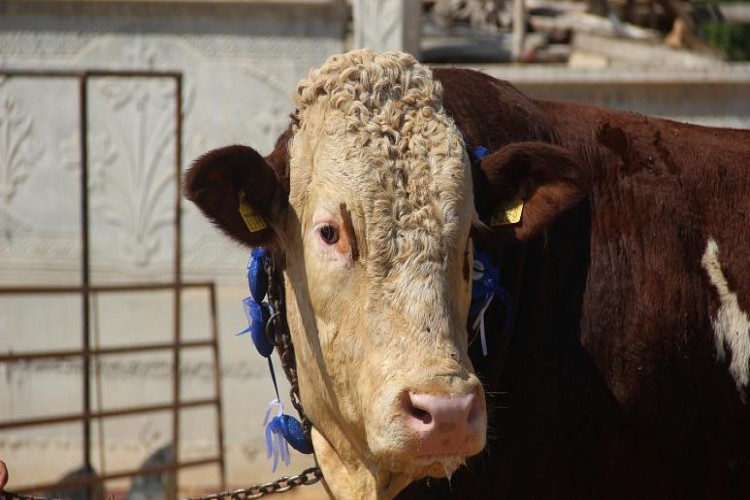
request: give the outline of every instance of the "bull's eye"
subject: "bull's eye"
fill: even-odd
[[[329,245],[333,245],[338,242],[339,238],[338,230],[333,226],[329,224],[323,224],[318,230],[320,237],[325,243]]]

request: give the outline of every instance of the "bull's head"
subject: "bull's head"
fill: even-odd
[[[274,152],[265,159],[248,147],[233,146],[208,153],[197,161],[185,179],[188,196],[230,236],[251,246],[268,246],[284,252],[287,314],[297,358],[301,401],[313,425],[313,445],[330,490],[336,497],[393,496],[415,478],[450,474],[468,457],[481,451],[485,445],[486,417],[484,392],[468,358],[466,322],[470,300],[472,251],[470,232],[475,216],[471,169],[461,134],[443,107],[441,87],[428,69],[406,54],[359,51],[332,58],[298,85],[293,126],[280,139]],[[239,213],[244,199],[269,227],[250,229]]]

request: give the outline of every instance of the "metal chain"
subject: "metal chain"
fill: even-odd
[[[263,484],[258,484],[252,485],[246,488],[210,494],[199,497],[192,497],[183,500],[235,500],[256,499],[268,494],[279,493],[285,492],[297,487],[305,485],[311,485],[319,482],[322,478],[322,471],[317,467],[311,467],[294,476],[285,476],[275,481]]]
[[[269,276],[268,301],[274,313],[269,320],[268,326],[272,331],[270,340],[277,347],[284,371],[290,383],[290,400],[299,415],[305,433],[309,440],[312,426],[302,407],[299,391],[296,364],[296,358],[286,315],[283,275],[278,265],[279,256],[273,255],[271,267],[266,269]]]

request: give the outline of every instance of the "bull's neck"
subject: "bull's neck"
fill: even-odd
[[[394,497],[412,481],[408,476],[390,473],[386,471],[374,471],[368,468],[352,447],[342,438],[335,449],[326,438],[313,428],[312,433],[312,438],[316,459],[323,472],[325,486],[329,495],[337,499],[390,499]]]

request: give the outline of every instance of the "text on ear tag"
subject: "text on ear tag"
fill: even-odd
[[[491,227],[495,227],[503,225],[518,223],[521,219],[524,203],[520,197],[516,196],[497,205],[490,219],[490,223]]]
[[[240,190],[238,193],[239,201],[239,212],[247,227],[250,232],[258,232],[269,227],[265,221],[253,208],[249,203],[246,198],[244,191]]]

